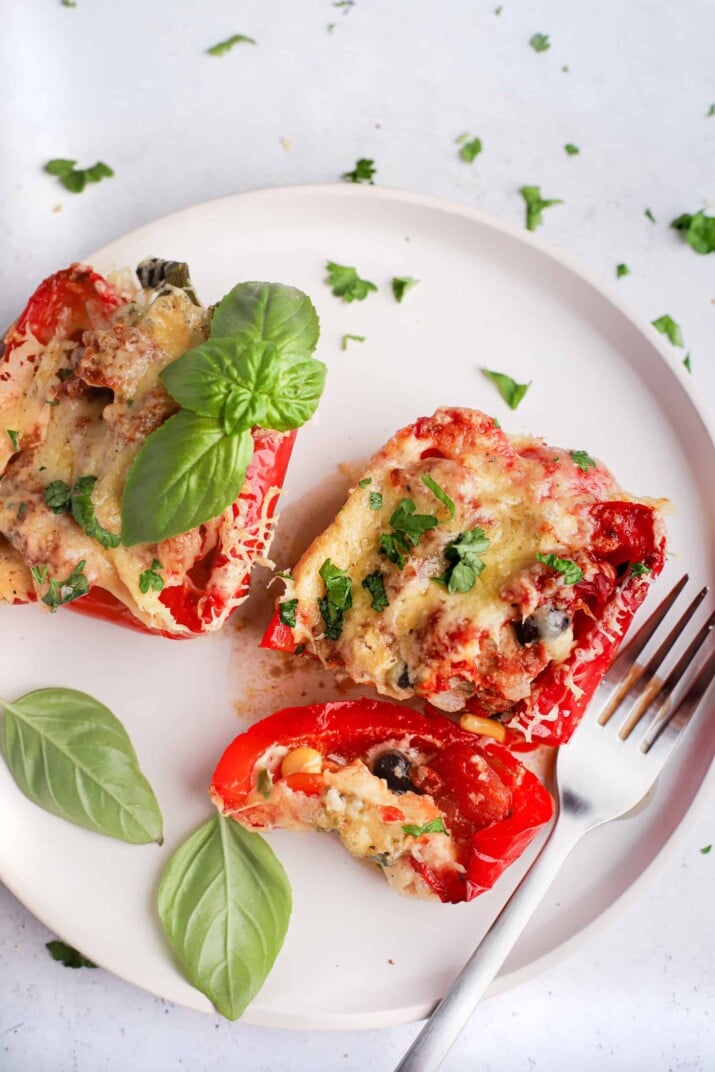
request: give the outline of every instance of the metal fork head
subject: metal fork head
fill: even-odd
[[[661,641],[660,636],[677,599],[689,577],[683,577],[624,648],[605,677],[569,745],[559,750],[556,769],[562,820],[569,818],[588,828],[624,814],[638,804],[654,784],[674,746],[705,695],[715,675],[715,651],[711,652],[693,676],[699,655],[715,626],[715,612],[701,627],[667,674],[661,675],[660,670],[709,590],[700,590]],[[661,642],[647,661],[637,661],[651,639]]]

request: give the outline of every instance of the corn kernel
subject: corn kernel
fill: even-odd
[[[491,737],[500,742],[504,742],[506,735],[506,730],[503,724],[492,719],[482,717],[469,714],[465,714],[460,717],[460,726],[462,729],[475,734]]]
[[[323,758],[320,752],[310,747],[301,746],[291,751],[284,756],[281,765],[281,775],[285,777],[298,773],[310,773],[319,774],[322,770],[322,762]]]

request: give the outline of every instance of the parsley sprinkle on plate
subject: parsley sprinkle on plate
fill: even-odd
[[[652,321],[652,326],[660,333],[665,335],[675,347],[684,347],[684,341],[680,325],[668,314],[665,314],[660,317]]]
[[[562,199],[543,199],[541,195],[540,187],[526,185],[520,188],[520,192],[524,200],[526,207],[526,228],[530,231],[535,231],[537,227],[543,224],[542,213],[544,209],[556,205],[563,204]]]
[[[373,160],[360,157],[357,161],[353,170],[345,172],[341,177],[347,181],[356,184],[363,183],[374,184],[373,178],[376,173],[376,169]]]
[[[529,43],[533,50],[538,53],[546,51],[550,48],[550,42],[549,35],[541,33],[536,33],[530,38]]]
[[[621,278],[626,276],[630,274],[630,270],[628,266],[624,263],[620,263],[617,265],[616,272],[617,278]]]
[[[420,282],[418,279],[411,277],[393,277],[392,282],[392,288],[393,294],[397,302],[401,303],[406,293]]]
[[[459,151],[459,155],[464,162],[471,164],[479,153],[481,153],[483,147],[482,142],[477,136],[468,140],[464,140],[465,136],[459,139],[462,143]]]
[[[482,369],[483,374],[494,383],[503,399],[512,410],[516,410],[531,385],[531,381],[525,384],[520,384],[507,375],[499,372]]]
[[[365,299],[371,291],[377,291],[376,285],[370,281],[360,278],[355,267],[339,265],[335,262],[328,261],[326,265],[328,273],[325,281],[331,288],[333,294],[348,303],[356,300],[361,301]]]
[[[234,48],[237,44],[242,43],[256,45],[256,40],[244,34],[234,34],[225,40],[218,43],[206,50],[208,55],[217,56],[222,56]]]
[[[683,214],[672,221],[671,227],[681,232],[687,243],[696,253],[704,255],[715,251],[715,216],[708,216],[702,210],[693,215]]]
[[[653,214],[650,209],[651,208],[646,208],[644,214],[652,223],[656,223],[656,220]]]
[[[347,350],[348,346],[348,342],[352,341],[361,343],[364,342],[366,337],[352,334],[346,334],[342,336],[341,347],[343,351]]]
[[[565,143],[564,148],[565,152],[569,155],[579,155],[580,151],[578,147],[571,143]]]
[[[114,177],[114,170],[101,161],[88,168],[76,168],[77,161],[61,158],[57,158],[47,162],[44,167],[45,172],[58,178],[59,182],[69,191],[75,193],[81,193],[87,184],[100,182],[104,178]]]

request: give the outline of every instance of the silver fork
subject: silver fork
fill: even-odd
[[[715,673],[715,650],[710,653],[676,705],[673,694],[715,625],[715,613],[704,623],[665,678],[658,675],[659,669],[707,594],[707,587],[698,593],[646,663],[638,663],[638,657],[660,628],[688,580],[687,574],[680,580],[616,658],[603,679],[571,743],[558,751],[556,769],[558,792],[557,819],[542,850],[443,999],[396,1068],[394,1072],[433,1072],[438,1068],[577,842],[589,831],[634,809],[651,790],[681,733],[705,695]],[[645,733],[640,736],[633,731],[647,713],[652,716]],[[625,718],[614,720],[614,716],[625,712]]]

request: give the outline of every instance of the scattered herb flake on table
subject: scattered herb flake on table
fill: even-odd
[[[401,303],[406,293],[420,282],[418,279],[411,277],[393,277],[392,282],[392,288],[393,294],[397,302]]]
[[[706,855],[710,853],[712,849],[712,844],[708,844],[700,849],[700,853]]]
[[[362,183],[374,184],[373,178],[376,173],[376,169],[374,164],[374,160],[360,157],[357,161],[353,170],[343,173],[342,178],[347,181],[355,184]]]
[[[512,378],[505,374],[483,368],[481,371],[490,381],[494,383],[503,399],[512,410],[516,410],[531,385],[531,381],[525,384],[519,384]]]
[[[684,238],[688,244],[696,253],[704,255],[715,251],[715,216],[708,216],[702,210],[693,215],[684,214],[672,221],[671,227],[683,233]]]
[[[214,56],[222,56],[234,48],[237,44],[242,43],[257,45],[255,39],[243,34],[235,34],[207,49],[207,54]]]
[[[363,343],[367,337],[350,334],[342,335],[341,348],[343,351],[347,350],[349,341],[353,341]]]
[[[46,943],[46,947],[50,954],[53,960],[58,961],[68,968],[74,969],[85,968],[96,969],[97,965],[71,946],[59,940],[53,940]],[[62,6],[74,6],[76,5],[64,4]]]
[[[469,140],[462,143],[459,152],[461,159],[467,163],[471,164],[479,153],[481,153],[483,147],[481,139],[474,137]]]
[[[531,231],[535,231],[537,227],[543,224],[542,213],[544,209],[556,205],[563,204],[562,199],[543,199],[541,195],[540,187],[526,185],[520,188],[520,192],[524,200],[526,207],[526,228]]]
[[[373,291],[377,291],[376,285],[370,281],[360,278],[355,267],[339,265],[335,262],[328,261],[326,265],[328,273],[325,281],[331,288],[333,294],[348,303],[355,300],[362,301]]]
[[[688,372],[692,372],[691,365],[691,356],[688,352],[682,362]]]
[[[626,276],[630,274],[630,270],[628,266],[624,263],[620,263],[617,265],[616,272],[617,278],[621,278]]]
[[[536,33],[530,38],[529,43],[533,50],[538,53],[546,51],[550,48],[550,44],[549,35],[541,33]]]
[[[564,148],[565,152],[569,155],[578,155],[580,152],[579,148],[575,145],[571,143],[565,143]]]
[[[104,178],[114,177],[114,170],[101,161],[90,167],[82,169],[76,167],[77,161],[63,158],[57,158],[47,162],[44,167],[45,172],[57,178],[64,188],[73,193],[81,193],[87,183],[98,183]]]
[[[656,223],[656,220],[653,214],[650,209],[651,208],[646,208],[644,214],[652,223]]]
[[[665,314],[660,317],[652,321],[652,326],[660,333],[665,335],[675,347],[684,347],[684,341],[680,325],[675,322],[671,316]]]
[[[706,112],[706,117],[710,117],[715,116],[715,103],[711,104],[707,113]]]

